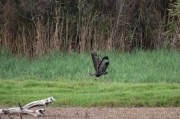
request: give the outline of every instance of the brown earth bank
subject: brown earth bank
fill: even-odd
[[[21,117],[24,119],[180,119],[180,107],[176,108],[162,108],[164,107],[158,108],[107,108],[101,107],[83,108],[77,107],[79,108],[46,108],[46,110],[43,116],[39,117],[34,117],[30,115],[25,115],[25,114]],[[20,119],[20,117],[17,113],[16,115],[13,114],[9,116],[7,115],[0,115],[1,119]]]

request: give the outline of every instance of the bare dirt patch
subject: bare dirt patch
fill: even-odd
[[[92,107],[93,108],[46,108],[45,114],[41,117],[35,117],[28,115],[23,115],[23,119],[180,119],[180,108],[108,108],[100,107],[96,108]],[[17,115],[10,115],[10,117],[9,117],[6,115],[1,115],[1,119],[10,119],[11,116],[14,119],[20,119],[20,116],[16,114]]]

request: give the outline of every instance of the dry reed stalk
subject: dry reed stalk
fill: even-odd
[[[36,56],[42,52],[44,51],[42,51],[43,47],[43,46],[42,42],[43,44],[42,40],[42,27],[41,22],[39,16],[36,23],[35,22],[36,28],[36,32],[37,34],[36,39],[36,43],[35,50],[36,50],[35,54]]]
[[[54,42],[54,49],[55,47],[58,51],[59,49],[61,44],[59,38],[59,28],[60,30],[59,26],[60,14],[60,8],[57,8],[55,11],[56,15],[56,19],[55,17],[56,21],[55,28],[54,36],[54,40],[53,38]]]
[[[22,26],[22,34],[21,38],[22,36],[23,48],[23,54],[26,54],[27,48],[26,50],[27,46],[26,38],[25,34],[26,35],[24,26]]]

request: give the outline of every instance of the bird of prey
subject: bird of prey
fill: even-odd
[[[102,75],[104,75],[108,73],[107,71],[106,73],[106,70],[109,64],[108,56],[104,56],[100,62],[100,60],[96,53],[91,53],[92,59],[94,66],[96,72],[92,74],[91,73],[88,75],[92,76],[96,75],[94,76],[99,77]]]

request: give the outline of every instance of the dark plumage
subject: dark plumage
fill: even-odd
[[[106,73],[106,70],[109,64],[108,56],[104,56],[102,60],[100,62],[100,60],[96,53],[91,53],[92,59],[94,66],[96,72],[92,74],[90,72],[90,76],[94,76],[95,75],[97,77],[101,77],[99,76],[104,75],[108,73],[107,71]]]

